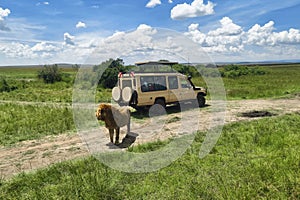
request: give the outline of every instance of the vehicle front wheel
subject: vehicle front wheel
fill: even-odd
[[[204,107],[206,102],[206,100],[204,96],[200,94],[198,94],[197,99],[199,107]]]

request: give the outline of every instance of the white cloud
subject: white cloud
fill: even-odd
[[[161,0],[149,0],[149,1],[146,5],[147,8],[153,8],[157,6],[157,5],[161,5],[161,3],[162,5]],[[173,3],[173,0],[168,0],[168,3],[171,3],[169,4]]]
[[[66,32],[65,34],[64,32],[64,44],[67,45],[75,45],[74,40],[75,37]]]
[[[267,45],[268,43],[268,38],[271,36],[274,29],[274,23],[275,22],[271,21],[269,22],[263,26],[256,24],[247,32],[247,39],[246,43],[250,44],[259,45]]]
[[[201,31],[199,24],[191,24],[184,36],[180,37],[174,33],[154,28],[146,24],[140,24],[133,32],[128,32],[118,31],[106,38],[97,38],[99,34],[89,35],[78,35],[75,37],[65,33],[65,41],[67,37],[74,45],[64,45],[58,54],[55,58],[61,60],[70,60],[70,62],[79,62],[83,60],[88,63],[98,63],[108,59],[121,57],[128,63],[133,63],[137,61],[148,60],[156,60],[160,59],[179,60],[183,58],[191,60],[197,60],[200,50],[196,49],[201,46],[204,51],[210,53],[211,57],[216,61],[266,60],[273,59],[295,59],[300,51],[296,44],[300,44],[300,30],[294,29],[279,32],[275,32],[274,22],[270,21],[264,25],[255,25],[251,28],[247,30],[236,24],[229,17],[224,17],[219,21],[220,25],[216,28],[205,33]],[[265,42],[250,39],[254,37],[255,33],[264,36],[260,39]],[[187,43],[186,36],[193,39],[194,43]],[[44,48],[50,44],[43,44]],[[196,42],[199,46],[197,48]]]
[[[36,6],[46,5],[50,5],[50,3],[46,1],[44,2],[40,2],[36,3]]]
[[[123,55],[129,54],[133,51],[139,49],[149,49],[153,48],[153,45],[152,36],[157,33],[157,30],[148,25],[144,24],[142,24],[137,27],[135,31],[129,32],[128,33],[124,32],[117,32],[103,40],[103,42],[98,46],[101,47],[97,49],[98,56],[101,57],[106,57],[106,59],[110,58],[110,56],[113,58]]]
[[[65,62],[72,63],[92,63],[97,64],[110,58],[122,58],[127,64],[145,60],[154,60],[165,59],[186,62],[187,58],[191,62],[195,61],[204,62],[208,57],[207,55],[199,61],[199,53],[201,49],[210,54],[211,58],[215,61],[250,61],[280,59],[299,59],[300,51],[300,30],[291,28],[290,30],[276,31],[274,25],[275,23],[271,21],[263,25],[255,25],[247,30],[236,24],[229,17],[224,17],[219,22],[219,26],[207,32],[202,32],[199,24],[190,24],[186,33],[180,34],[174,31],[154,28],[146,24],[140,24],[134,31],[128,32],[118,31],[105,38],[98,36],[102,33],[81,33],[74,36],[66,32],[64,35],[64,43],[60,42],[40,41],[26,41],[4,42],[0,40],[0,56],[2,64],[15,62],[19,62],[36,64]]]
[[[199,24],[192,24],[188,27],[188,31],[184,34],[189,37],[194,41],[200,44],[206,51],[211,52],[234,52],[243,51],[244,46],[242,38],[244,37],[244,33],[243,29],[239,26],[233,23],[231,19],[227,17],[224,17],[224,18],[220,20],[221,27],[214,30],[209,31],[207,34],[203,33],[199,30]]]
[[[117,32],[108,37],[104,38],[99,37],[100,33],[85,33],[74,36],[66,32],[64,35],[64,43],[53,43],[46,41],[19,41],[12,44],[8,41],[5,45],[0,40],[0,56],[4,56],[8,59],[17,61],[20,64],[36,64],[65,62],[70,63],[91,63],[98,64],[110,58],[114,58],[130,56],[134,57],[133,59],[139,59],[134,56],[139,50],[143,55],[143,50],[146,49],[150,50],[154,47],[153,41],[153,37],[157,32],[157,30],[146,24],[142,24],[137,27],[135,31],[129,32]],[[1,65],[6,64],[2,62]]]
[[[0,54],[0,56],[4,56],[4,60],[9,61],[6,63],[10,64],[40,64],[51,63],[51,61],[55,62],[59,62],[57,59],[59,54],[63,51],[64,46],[60,44],[56,43],[51,44],[45,41],[41,42],[34,43],[34,42],[25,42],[18,41],[20,42],[14,41],[16,42],[0,42],[0,50],[2,54]],[[5,63],[1,62],[2,66]]]
[[[300,52],[299,43],[300,45],[300,30],[293,28],[279,32],[275,32],[274,22],[270,21],[263,25],[256,24],[248,30],[244,30],[241,26],[235,24],[229,17],[225,17],[220,20],[220,27],[205,33],[201,32],[199,28],[199,24],[192,24],[188,27],[188,31],[184,34],[195,42],[201,45],[203,49],[207,52],[223,61],[235,59],[239,61],[244,60],[255,60],[290,59],[300,58],[296,55]]]
[[[198,43],[202,44],[204,43],[206,38],[206,34],[203,33],[199,31],[199,24],[191,24],[188,28],[188,32],[184,34],[192,38],[193,40],[194,41]]]
[[[27,58],[32,59],[37,58],[37,54],[34,53],[31,49],[29,45],[16,42],[11,42],[13,43],[7,43],[1,44],[1,51],[7,56],[13,58]]]
[[[86,28],[86,24],[83,22],[79,21],[76,25],[76,28]]]
[[[161,4],[161,0],[150,0],[146,5],[147,8],[152,8],[156,6]]]
[[[5,19],[11,12],[10,10],[6,8],[7,9],[4,9],[0,7],[0,31],[9,31],[10,29],[10,28],[6,26]]]
[[[185,62],[189,59],[192,60],[196,57],[202,56],[198,53],[197,53],[195,57],[194,53],[199,51],[192,46],[196,43],[193,43],[182,34],[174,31],[163,29],[157,29],[145,24],[140,24],[134,31],[128,32],[116,32],[110,36],[102,40],[94,49],[86,62],[93,63],[106,60],[110,58],[122,58],[127,64],[132,63],[139,61],[164,59],[180,61]],[[192,45],[188,45],[192,43]]]
[[[138,31],[148,31],[152,32],[153,30],[155,33],[155,29],[154,29],[150,26],[146,24],[140,24],[137,28]]]
[[[275,28],[274,27],[275,22],[271,21],[262,26],[261,26],[257,24],[252,27],[247,33],[247,40],[244,42],[250,45],[264,46],[266,45],[270,46],[285,45],[283,44],[295,45],[300,44],[300,30],[292,28],[287,31],[288,30],[286,30],[279,32],[274,32]]]
[[[276,32],[272,34],[272,35],[269,39],[269,40],[271,43],[272,44],[280,43],[293,44],[300,44],[300,30],[291,28],[289,31],[284,31],[277,33]]]
[[[56,46],[51,44],[49,44],[45,42],[41,42],[36,44],[31,48],[32,51],[37,52],[44,52],[42,51],[46,52],[59,51],[57,50],[61,49]]]
[[[203,0],[195,0],[190,4],[185,3],[176,5],[171,11],[171,18],[174,19],[178,20],[188,18],[192,18],[201,16],[214,14],[214,6],[216,5],[209,1],[208,2],[206,5],[204,4]]]
[[[223,17],[220,21],[221,26],[222,27],[215,30],[209,32],[209,35],[239,35],[243,31],[241,27],[238,25],[234,24],[232,20],[228,17]]]
[[[5,19],[3,18],[6,17],[12,12],[8,9],[4,9],[0,7],[0,20],[1,20]]]

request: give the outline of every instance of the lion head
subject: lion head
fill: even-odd
[[[97,109],[96,114],[97,119],[100,120],[105,121],[106,117],[109,111],[111,114],[111,105],[105,104],[100,104]]]

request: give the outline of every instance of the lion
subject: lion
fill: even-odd
[[[119,139],[120,127],[126,126],[127,124],[127,134],[130,133],[130,121],[131,113],[129,107],[126,106],[122,107],[116,107],[109,104],[101,103],[98,107],[96,114],[97,119],[105,122],[105,127],[109,130],[109,134],[111,143],[113,143],[114,130],[116,130],[115,144],[119,144]]]

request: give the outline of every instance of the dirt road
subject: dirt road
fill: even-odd
[[[82,157],[90,154],[91,146],[87,147],[78,134],[63,134],[58,136],[51,136],[38,140],[25,141],[17,144],[12,147],[0,147],[0,178],[6,179],[20,172],[33,170],[45,167],[51,164],[63,161]],[[199,118],[195,118],[195,112],[198,113],[198,109],[194,109],[183,111],[184,115],[180,112],[174,112],[168,115],[140,120],[133,119],[132,127],[132,131],[138,135],[133,145],[135,145],[151,141],[161,140],[180,135],[185,131],[202,130],[208,130],[214,122],[216,113],[211,111],[214,106],[212,102],[208,101],[206,108],[200,109]],[[278,115],[295,112],[300,112],[300,97],[296,97],[291,99],[263,100],[249,100],[227,101],[226,112],[219,113],[225,121],[227,123],[244,120],[250,120],[258,118],[251,118],[243,117],[241,113],[253,111],[267,111],[273,114]],[[103,126],[96,130],[92,130],[90,135],[97,147],[105,150],[109,150],[111,146],[107,145],[108,140],[109,142],[107,131]],[[192,127],[192,129],[186,130],[182,130],[183,123],[187,127]],[[121,132],[121,138],[125,136],[123,129]],[[94,138],[101,138],[98,143]],[[87,139],[89,137],[84,137],[83,141]],[[195,126],[197,120],[199,124]],[[187,120],[185,120],[191,118],[193,119]]]

